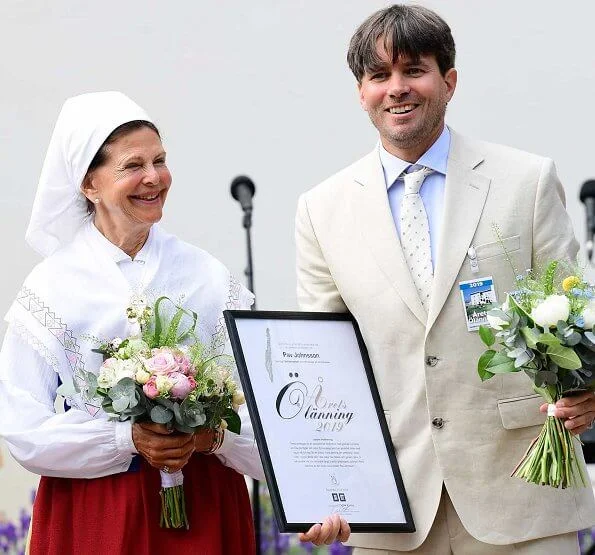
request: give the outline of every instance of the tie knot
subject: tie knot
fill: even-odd
[[[434,171],[429,168],[423,167],[421,169],[408,173],[403,174],[404,183],[405,187],[405,194],[418,194],[424,179]]]

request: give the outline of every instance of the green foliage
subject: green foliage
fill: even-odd
[[[491,347],[495,342],[495,338],[493,333],[491,329],[485,326],[481,325],[479,329],[479,336],[482,341],[487,347]]]
[[[555,292],[554,285],[554,281],[556,273],[557,268],[559,263],[557,260],[552,260],[548,265],[543,277],[543,290],[546,295],[550,295]]]

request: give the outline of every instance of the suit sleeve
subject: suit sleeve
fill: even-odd
[[[347,308],[340,294],[319,244],[312,224],[306,199],[303,194],[298,201],[295,232],[296,248],[297,283],[297,294],[298,304],[301,310],[311,311],[346,312]]]
[[[554,163],[549,159],[544,159],[541,169],[537,187],[533,225],[533,267],[542,266],[552,259],[566,260],[570,262],[575,262],[579,246],[574,235],[572,223],[565,207],[565,194],[561,183],[557,175]]]

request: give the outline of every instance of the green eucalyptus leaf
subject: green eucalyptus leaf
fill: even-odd
[[[567,346],[572,347],[578,345],[581,341],[581,334],[573,330],[567,335],[565,333],[565,342]]]
[[[547,354],[551,359],[554,362],[561,368],[571,370],[575,370],[582,367],[580,359],[573,349],[559,345],[550,345],[547,350]]]
[[[520,368],[524,366],[533,360],[534,356],[534,355],[531,351],[525,350],[520,355],[515,358],[514,364],[515,368]]]
[[[481,325],[479,329],[479,336],[482,341],[487,347],[491,347],[495,342],[495,338],[493,333],[491,329],[483,325]]]
[[[150,417],[153,422],[160,424],[167,424],[171,421],[175,414],[169,409],[158,404],[153,407],[150,413]]]

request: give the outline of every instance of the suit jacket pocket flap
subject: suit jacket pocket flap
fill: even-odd
[[[520,235],[515,235],[507,238],[503,238],[501,243],[498,241],[474,246],[478,260],[488,258],[499,255],[504,255],[505,251],[510,252],[517,251],[520,247]]]
[[[509,430],[544,424],[546,416],[539,411],[539,407],[545,402],[540,395],[535,394],[507,399],[498,400],[498,407],[504,428]]]

